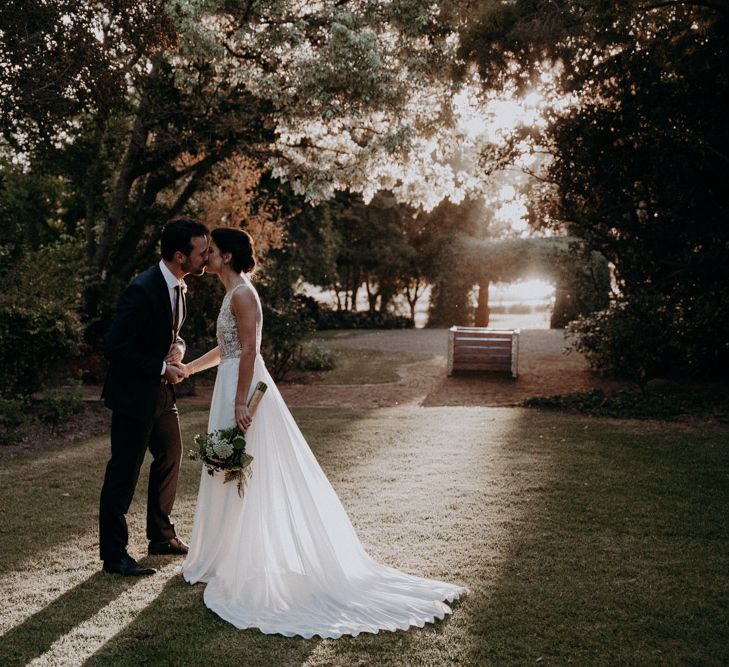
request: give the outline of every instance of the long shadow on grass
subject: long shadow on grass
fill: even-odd
[[[73,628],[94,615],[101,609],[137,583],[136,579],[119,577],[99,572],[68,591],[38,612],[0,637],[0,665],[7,667],[24,665],[31,660],[47,651],[54,642]]]
[[[199,666],[243,664],[247,667],[300,666],[322,640],[318,639],[287,638],[277,635],[265,635],[254,629],[242,631],[221,619],[205,607],[202,597],[204,585],[189,586],[179,575],[170,580],[157,598],[121,633],[84,663],[86,667],[134,666],[142,664]]]
[[[87,443],[72,445],[63,451],[43,452],[26,458],[33,465],[24,465],[22,460],[10,464],[0,487],[0,506],[6,510],[0,514],[0,576],[41,554],[71,540],[78,540],[96,550],[98,506],[99,496],[109,452],[109,445],[107,441],[93,447]],[[146,506],[147,482],[150,459],[149,455],[142,467],[131,511],[143,512]],[[199,431],[205,413],[197,412],[183,416],[182,425],[186,445],[191,439],[191,433]]]
[[[727,664],[729,651],[729,529],[726,518],[729,507],[729,449],[725,446],[727,431],[677,431],[668,425],[637,427],[614,422],[549,415],[535,411],[523,414],[523,439],[515,438],[512,446],[535,458],[548,456],[551,461],[541,482],[526,469],[514,480],[514,493],[527,494],[531,510],[523,515],[526,519],[513,527],[509,547],[496,579],[483,575],[483,588],[472,591],[473,619],[468,665],[578,664],[601,665],[628,664]]]
[[[319,639],[286,638],[276,635],[265,635],[257,630],[240,631],[221,619],[205,607],[202,597],[204,585],[189,586],[181,577],[174,577],[158,597],[131,624],[89,659],[86,665],[136,665],[141,664],[210,665],[211,659],[222,665],[244,663],[249,666],[300,666],[323,642]],[[343,419],[341,409],[316,409],[314,417],[305,421],[306,434],[315,451],[333,471],[345,469],[349,475],[359,466],[386,456],[379,451],[389,445],[371,438],[369,426],[365,426],[366,457],[355,456],[358,452],[349,449],[350,435],[360,421],[372,414],[365,411],[348,411]],[[372,650],[389,654],[411,641],[408,635],[397,632],[369,636],[381,648]],[[298,418],[305,411],[295,411]]]

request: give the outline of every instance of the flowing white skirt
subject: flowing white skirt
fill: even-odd
[[[207,582],[203,600],[210,609],[238,628],[258,628],[266,634],[329,638],[425,625],[452,612],[447,603],[467,592],[464,587],[410,575],[376,562],[366,554],[344,509],[297,426],[259,355],[256,359],[252,387],[262,380],[269,386],[246,435],[246,451],[253,456],[252,471],[243,499],[239,498],[236,482],[223,483],[222,475],[210,476],[203,467],[189,554],[183,565],[183,576],[190,583]],[[234,425],[233,409],[238,373],[237,358],[220,363],[211,405],[208,432]]]

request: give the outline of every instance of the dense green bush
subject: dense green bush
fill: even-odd
[[[315,342],[305,344],[301,347],[300,354],[296,364],[297,368],[304,371],[326,371],[333,370],[336,364],[334,356],[331,351],[320,343]]]
[[[28,420],[26,409],[27,400],[20,398],[5,398],[0,395],[0,445],[7,445],[18,441],[23,437]]]
[[[702,391],[689,390],[677,391],[669,391],[626,389],[608,392],[598,389],[570,394],[526,399],[524,406],[546,409],[572,411],[588,415],[620,418],[657,419],[669,419],[688,416],[702,418],[711,418],[726,422],[729,418],[729,393],[724,386],[718,390],[715,386]]]
[[[616,302],[608,309],[579,318],[567,326],[567,335],[573,338],[572,347],[586,356],[593,368],[600,371],[612,373],[632,379],[642,387],[652,378],[668,373],[674,374],[682,369],[678,362],[683,352],[675,334],[676,324],[669,309],[659,307],[652,298],[650,304],[645,303],[646,299],[636,299],[629,302]]]
[[[0,394],[7,396],[18,394],[29,394],[39,390],[50,373],[69,361],[77,353],[82,332],[78,317],[63,304],[48,299],[43,302],[29,303],[18,303],[17,294],[5,294],[0,297]]]
[[[80,291],[80,269],[81,257],[80,246],[74,238],[67,237],[56,243],[29,253],[16,262],[2,277],[4,289],[0,295],[0,395],[7,398],[19,394],[27,395],[40,389],[48,378],[54,375],[66,379],[73,359],[81,348],[83,331],[77,309]]]
[[[550,320],[550,328],[564,328],[571,322],[582,316],[602,310],[609,306],[610,286],[610,272],[606,259],[599,253],[595,252],[578,254],[578,250],[574,248],[572,257],[583,261],[564,262],[556,269],[557,286],[554,306]]]
[[[286,372],[295,366],[303,339],[314,330],[315,324],[307,298],[296,293],[296,283],[299,276],[296,268],[291,261],[289,250],[285,247],[279,249],[271,250],[261,264],[263,268],[257,270],[254,281],[261,300],[263,315],[263,333],[261,353],[266,361],[267,368],[275,380],[280,380],[285,376]]]
[[[408,317],[402,316],[387,312],[357,311],[343,311],[335,310],[322,306],[316,314],[316,326],[318,330],[335,329],[405,329],[413,327],[413,321]]]
[[[52,429],[55,430],[60,422],[70,416],[82,412],[84,409],[81,386],[77,384],[73,386],[56,388],[44,393],[43,397],[39,400],[38,409],[39,415],[44,422],[51,425]]]

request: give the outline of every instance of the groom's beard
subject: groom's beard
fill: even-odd
[[[206,268],[206,264],[204,264],[200,267],[196,269],[193,269],[192,265],[188,260],[181,265],[182,270],[187,274],[195,276],[201,276],[205,274]]]

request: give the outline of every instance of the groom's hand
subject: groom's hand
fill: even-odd
[[[164,360],[167,364],[172,363],[180,362],[184,355],[184,346],[179,343],[174,343],[171,347],[167,355]]]
[[[166,369],[164,374],[164,378],[171,384],[177,384],[185,378],[185,374],[183,369],[179,363],[169,362],[166,365]]]

